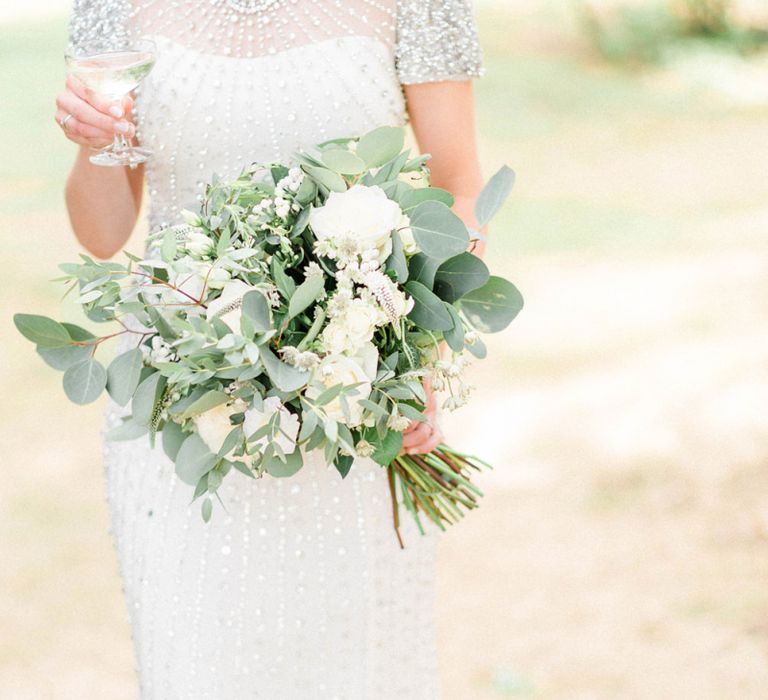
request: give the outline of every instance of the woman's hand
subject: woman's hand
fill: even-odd
[[[430,452],[442,442],[443,436],[437,421],[437,401],[428,380],[425,380],[424,385],[427,400],[423,414],[427,420],[423,422],[419,421],[413,421],[403,434],[403,453],[408,454],[424,454]]]
[[[69,76],[64,91],[57,96],[55,119],[69,140],[81,146],[97,149],[110,145],[117,133],[131,139],[135,133],[135,126],[130,120],[133,103],[131,97],[125,97],[122,102],[116,102],[96,93],[73,76]]]

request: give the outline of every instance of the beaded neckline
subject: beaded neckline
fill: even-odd
[[[226,0],[229,7],[242,14],[257,14],[275,6],[283,0]]]

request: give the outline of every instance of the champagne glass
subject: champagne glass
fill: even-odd
[[[95,92],[103,95],[120,104],[124,97],[138,86],[142,79],[150,72],[156,61],[156,48],[154,42],[148,39],[137,39],[116,44],[112,42],[108,45],[98,42],[83,45],[69,51],[65,55],[67,71]],[[128,143],[124,136],[116,134],[113,143],[90,156],[90,162],[103,166],[129,166],[134,169],[138,164],[145,162],[152,153],[149,149],[134,146]]]

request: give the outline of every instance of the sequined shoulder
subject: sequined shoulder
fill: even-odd
[[[398,76],[401,84],[408,84],[449,80],[464,80],[482,75],[482,53],[478,39],[472,4],[472,0],[398,0],[397,11],[397,35],[396,58]]]
[[[120,41],[128,35],[128,19],[130,12],[129,0],[74,0],[70,17],[69,28],[69,43],[72,48],[81,47],[93,41],[103,42],[107,45]]]

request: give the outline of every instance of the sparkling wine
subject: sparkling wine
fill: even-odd
[[[69,72],[94,91],[117,101],[137,87],[140,82],[151,70],[155,62],[154,53],[147,51],[127,51],[106,52],[87,56],[69,57],[67,61]]]

